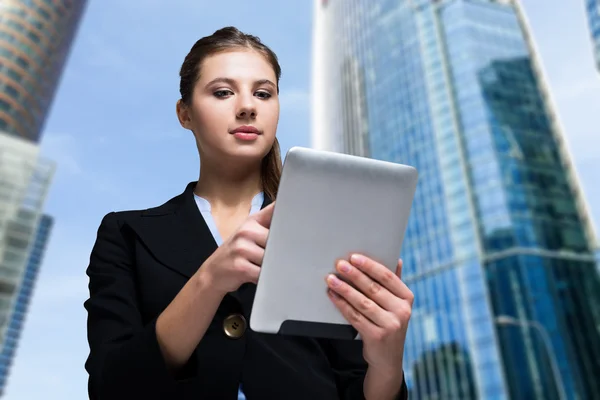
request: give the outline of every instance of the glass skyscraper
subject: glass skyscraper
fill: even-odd
[[[48,189],[54,173],[55,163],[40,157],[38,145],[27,140],[0,132],[0,396],[4,388],[23,321],[23,315],[32,289],[30,278],[33,268],[39,267],[40,257],[39,241],[40,235],[46,234],[47,218],[42,218],[43,209]]]
[[[0,397],[4,394],[7,380],[23,327],[25,318],[38,274],[43,258],[45,250],[53,223],[53,218],[47,215],[43,215],[40,219],[25,271],[24,275],[12,308],[12,314],[7,325],[5,337],[3,345],[0,351]]]
[[[403,277],[416,296],[406,344],[404,371],[412,399],[521,399],[600,398],[600,280],[595,265],[595,235],[562,134],[524,14],[516,1],[504,0],[315,0],[313,56],[312,147],[413,165],[419,170],[420,179],[401,256],[405,263]]]
[[[86,4],[86,0],[0,0],[0,130],[35,142],[39,140],[46,118],[47,113],[53,100],[65,63]]]
[[[589,28],[590,28],[594,51],[595,58],[598,70],[600,70],[600,0],[586,0],[586,7],[588,19]]]
[[[0,0],[0,350],[0,391],[4,390],[9,369],[23,323],[23,318],[33,286],[32,278],[40,264],[40,236],[47,234],[49,219],[42,216],[45,199],[54,173],[55,163],[39,157],[39,143],[48,113],[56,91],[87,1],[83,0]]]

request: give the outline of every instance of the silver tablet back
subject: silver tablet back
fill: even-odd
[[[377,260],[392,270],[396,268],[417,183],[417,171],[413,167],[354,156],[299,147],[291,148],[286,157],[264,258],[250,318],[251,329],[257,332],[353,339],[356,333],[328,298],[325,278],[330,273],[334,273],[336,260],[349,257],[352,252],[362,253]]]

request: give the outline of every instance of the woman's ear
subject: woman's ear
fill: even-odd
[[[182,99],[179,99],[176,104],[176,110],[177,116],[181,126],[185,129],[191,130],[191,120],[189,111],[189,107],[185,104],[183,103]]]

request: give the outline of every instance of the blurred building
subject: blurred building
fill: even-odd
[[[86,4],[86,0],[0,0],[0,350],[0,396],[4,389],[33,287],[33,280],[40,266],[43,243],[47,238],[50,220],[46,217],[42,218],[44,201],[54,172],[54,163],[39,157],[39,143],[45,123]]]
[[[405,262],[403,277],[416,296],[407,340],[404,369],[411,399],[558,399],[563,392],[570,398],[600,398],[600,285],[593,247],[595,235],[543,74],[526,18],[517,2],[506,0],[315,0],[313,58],[312,141],[314,147],[413,165],[419,170],[420,179],[401,256]]]
[[[7,379],[16,351],[31,297],[41,264],[49,237],[53,222],[53,218],[47,215],[43,215],[39,221],[33,244],[22,280],[12,307],[12,313],[6,327],[3,344],[0,353],[0,397],[4,394]]]
[[[86,3],[86,0],[0,0],[0,131],[38,142],[56,90]]]
[[[586,6],[589,26],[591,33],[594,49],[596,63],[599,70],[600,70],[600,0],[586,0]]]
[[[46,234],[48,222],[46,218],[42,218],[43,206],[55,169],[54,163],[40,157],[38,145],[21,138],[0,132],[0,350],[0,395],[3,393],[7,377],[22,326],[23,318],[31,291],[32,283],[29,278],[41,261],[39,244],[40,236]]]

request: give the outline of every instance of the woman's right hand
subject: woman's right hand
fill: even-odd
[[[262,263],[274,206],[274,202],[248,218],[229,239],[224,242],[205,262],[197,272],[207,279],[211,288],[216,290],[223,295],[235,291],[243,284],[248,282],[257,283]]]

